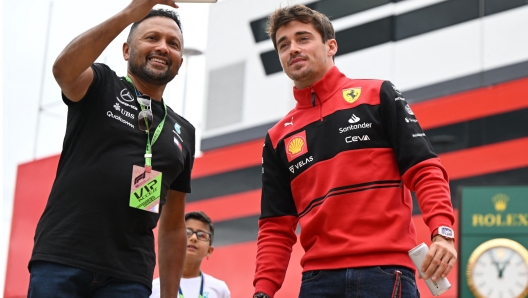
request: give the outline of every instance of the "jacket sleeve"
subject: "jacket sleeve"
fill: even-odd
[[[291,191],[289,173],[287,169],[282,163],[272,143],[268,133],[264,145],[262,159],[262,178],[261,215],[259,221],[259,230],[257,244],[256,269],[254,280],[255,292],[262,291],[272,298],[282,285],[290,258],[292,250],[292,246],[296,243],[297,239],[295,232],[298,221],[297,213]]]
[[[401,92],[389,81],[385,81],[381,86],[380,95],[380,114],[385,132],[394,150],[400,173],[407,188],[416,193],[424,221],[428,226],[431,233],[441,225],[453,228],[454,218],[450,195],[448,177],[447,173],[418,122],[416,116],[404,98]]]

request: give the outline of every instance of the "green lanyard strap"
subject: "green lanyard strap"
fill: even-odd
[[[152,156],[152,147],[158,138],[161,133],[166,118],[167,112],[166,104],[164,103],[163,102],[165,111],[164,117],[157,127],[152,138],[152,142],[150,139],[150,135],[148,130],[146,131],[147,135],[147,140],[145,156],[145,168],[149,170],[152,168],[151,162]],[[140,103],[142,110],[144,110],[144,106]]]
[[[164,108],[164,117],[158,125],[151,140],[149,130],[146,131],[147,137],[146,151],[144,156],[145,158],[145,171],[150,172],[152,168],[152,162],[151,164],[152,156],[152,147],[160,135],[164,125],[167,114],[167,108],[165,102],[163,102]],[[125,78],[134,88],[136,92],[136,96],[141,95],[135,86],[130,78],[127,75]],[[142,111],[145,110],[145,106],[141,102],[137,101],[140,105]]]

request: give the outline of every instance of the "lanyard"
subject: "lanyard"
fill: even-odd
[[[199,298],[203,298],[203,294],[204,280],[202,272],[200,270],[201,283],[199,295]],[[179,291],[179,298],[184,298],[181,288],[180,286]]]
[[[152,167],[151,161],[152,157],[152,147],[158,138],[161,133],[167,114],[167,108],[165,102],[163,102],[164,106],[164,112],[165,110],[164,116],[162,120],[158,125],[151,140],[149,130],[146,131],[147,135],[147,140],[145,156],[145,170],[149,173]],[[127,75],[125,78],[134,88],[136,92],[136,96],[140,95],[139,91],[135,88],[135,86],[132,81]],[[138,101],[140,105],[142,112],[145,108],[145,107],[142,103]]]

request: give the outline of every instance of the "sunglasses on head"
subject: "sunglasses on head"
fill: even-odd
[[[137,98],[138,103],[143,107],[144,105],[146,109],[142,109],[142,111],[138,114],[138,126],[141,131],[149,131],[152,126],[153,119],[153,115],[151,107],[151,98],[147,95],[141,95],[137,96]]]

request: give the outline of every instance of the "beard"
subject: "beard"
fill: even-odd
[[[291,57],[290,60],[296,58],[302,58],[306,59],[306,64],[308,64],[309,65],[300,66],[296,65],[292,65],[283,70],[284,71],[288,77],[292,80],[296,82],[305,82],[309,81],[313,79],[315,75],[314,72],[313,65],[311,65],[310,60],[308,57],[300,55],[299,55],[295,57]],[[291,62],[290,61],[286,61],[287,65]]]
[[[165,85],[171,81],[178,73],[179,68],[171,70],[173,63],[171,59],[168,59],[168,67],[166,71],[161,71],[154,69],[149,68],[147,64],[150,55],[147,56],[145,60],[141,60],[141,59],[132,48],[130,51],[130,56],[128,62],[128,67],[131,73],[138,78],[150,84],[157,85]]]
[[[312,68],[307,68],[300,71],[290,71],[286,72],[287,76],[292,80],[298,82],[304,82],[312,80],[314,76],[314,72]]]
[[[320,55],[316,55],[312,57],[304,55],[297,56],[305,59],[304,65],[291,65],[287,68],[283,69],[287,76],[293,81],[302,85],[310,85],[314,84],[318,80],[326,73],[325,68],[327,61],[326,57]],[[297,57],[293,57],[287,61],[288,65],[292,59],[297,58]]]

